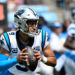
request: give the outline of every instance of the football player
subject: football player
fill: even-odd
[[[61,71],[60,70],[63,65],[65,66],[66,75],[74,75],[75,73],[75,65],[74,67],[75,63],[75,24],[73,23],[72,25],[71,23],[67,30],[68,36],[64,44],[64,45],[67,49],[65,51],[63,55],[61,55],[61,57],[57,60],[57,64],[55,68],[56,68],[57,71]],[[60,63],[60,61],[61,61],[61,62]]]
[[[12,31],[8,32],[2,34],[0,38],[0,48],[1,46],[0,53],[0,72],[2,72],[8,69],[8,71],[6,71],[4,75],[8,75],[7,73],[9,73],[9,75],[29,75],[33,75],[33,72],[28,69],[25,65],[24,63],[27,63],[25,64],[30,65],[28,61],[28,53],[24,52],[28,49],[25,47],[29,46],[32,47],[33,51],[34,50],[35,55],[38,59],[39,60],[38,65],[38,67],[40,63],[44,63],[42,64],[50,66],[55,66],[56,64],[56,59],[52,50],[50,49],[48,36],[46,32],[44,31],[38,30],[38,22],[39,18],[35,11],[31,10],[33,9],[27,8],[24,8],[17,10],[15,14],[14,13],[14,17],[15,21],[14,22],[17,29],[16,31]]]

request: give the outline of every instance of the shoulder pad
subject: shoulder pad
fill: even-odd
[[[1,47],[2,47],[8,51],[9,51],[9,50],[6,40],[4,36],[4,35],[3,33],[0,37],[0,43]]]
[[[11,31],[6,33],[8,33],[8,35],[15,35],[16,31]]]

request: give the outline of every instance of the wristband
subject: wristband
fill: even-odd
[[[44,56],[43,55],[43,60],[42,60],[45,64],[47,62],[47,58]]]

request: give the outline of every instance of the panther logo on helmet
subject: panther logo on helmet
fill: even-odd
[[[17,10],[17,11],[14,15],[14,17],[15,27],[18,28],[24,33],[30,36],[30,37],[34,37],[34,36],[39,34],[38,30],[37,29],[37,28],[39,17],[36,13],[35,11],[34,11],[30,8],[24,8]],[[36,32],[34,33],[29,32],[29,26],[27,24],[28,21],[32,21],[31,20],[36,22]]]

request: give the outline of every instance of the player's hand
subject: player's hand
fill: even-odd
[[[34,54],[40,62],[41,60],[42,62],[43,58],[40,52],[36,50],[34,50],[34,53],[36,54]]]
[[[27,64],[28,65],[29,65],[28,58],[28,53],[26,53],[27,48],[26,48],[22,49],[22,50],[18,56],[17,57],[18,62],[26,62]]]

